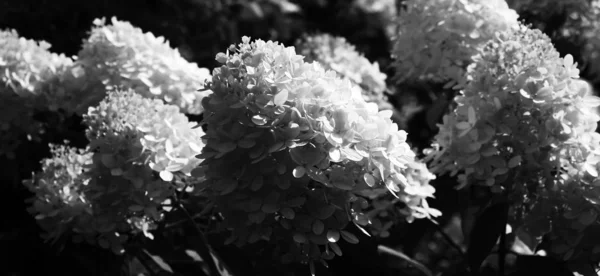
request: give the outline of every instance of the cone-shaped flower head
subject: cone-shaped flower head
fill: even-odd
[[[44,130],[39,122],[35,121],[32,117],[36,110],[48,110],[44,100],[46,97],[41,88],[50,80],[70,66],[73,62],[70,58],[49,52],[50,44],[43,41],[28,40],[19,36],[15,30],[2,30],[0,36],[0,156],[6,155],[10,158],[14,158],[14,150],[26,139],[37,140]]]
[[[379,187],[384,187],[402,200],[410,211],[407,217],[422,217],[430,215],[430,210],[426,207],[425,198],[432,196],[434,189],[427,183],[410,183],[404,172],[415,160],[415,155],[406,143],[406,134],[390,121],[391,111],[378,111],[376,104],[365,102],[358,87],[336,76],[335,72],[325,70],[319,63],[305,63],[292,47],[286,47],[275,42],[258,40],[251,42],[247,36],[238,47],[230,47],[227,54],[219,53],[216,58],[222,65],[214,70],[211,89],[214,93],[203,100],[205,122],[207,126],[206,145],[200,157],[205,159],[198,171],[206,176],[205,186],[225,219],[222,227],[233,230],[232,240],[239,245],[264,239],[279,243],[284,260],[309,262],[341,254],[337,242],[341,237],[350,242],[357,242],[356,237],[343,230],[349,222],[357,223],[362,210],[348,205],[362,198],[361,193]]]
[[[590,94],[589,85],[580,79],[571,55],[561,58],[551,43],[549,38],[539,31],[523,27],[505,33],[486,45],[482,55],[477,58],[477,62],[469,71],[469,76],[472,80],[456,99],[458,106],[451,114],[445,116],[435,143],[439,150],[432,153],[436,160],[434,171],[442,172],[447,171],[454,172],[463,171],[463,184],[474,183],[485,183],[490,186],[505,175],[511,168],[516,168],[539,172],[544,179],[551,182],[556,181],[551,171],[560,165],[561,150],[568,144],[578,141],[581,136],[594,131],[599,117],[592,108],[599,103],[598,99]]]
[[[51,145],[52,158],[42,160],[42,172],[34,174],[31,180],[24,181],[24,183],[35,195],[29,200],[33,203],[29,210],[36,218],[46,233],[45,234],[47,239],[58,239],[62,234],[78,224],[77,219],[80,216],[84,216],[91,211],[91,204],[87,199],[83,191],[89,180],[84,174],[84,172],[92,162],[92,154],[76,149],[63,146],[57,146]]]
[[[2,85],[9,86],[14,93],[24,97],[36,94],[36,89],[39,85],[52,77],[64,67],[71,65],[73,61],[64,55],[60,55],[49,52],[50,44],[44,41],[40,41],[28,40],[19,36],[17,32],[13,30],[7,30],[5,31],[0,31],[0,60],[0,82]]]
[[[96,20],[90,36],[84,43],[83,48],[79,53],[77,62],[84,66],[88,78],[101,81],[108,91],[119,88],[134,90],[145,97],[156,98],[177,106],[185,113],[198,114],[202,113],[201,99],[209,93],[209,91],[197,91],[204,88],[204,81],[210,77],[209,71],[185,60],[176,49],[171,48],[168,42],[162,37],[156,37],[151,33],[145,33],[140,29],[133,26],[129,23],[112,18],[111,25],[105,25],[104,20]]]
[[[510,190],[512,228],[525,240],[534,241],[551,231],[558,247],[549,249],[549,253],[565,260],[590,257],[591,248],[582,256],[585,248],[577,245],[587,227],[597,222],[597,206],[600,202],[599,176],[600,167],[600,134],[595,132],[599,118],[596,109],[600,103],[600,99],[592,95],[590,85],[579,78],[579,72],[570,54],[561,59],[548,37],[539,31],[522,26],[517,29],[503,33],[487,44],[473,66],[469,68],[470,82],[456,99],[457,107],[451,114],[445,116],[430,156],[434,160],[432,171],[440,173],[447,172],[460,173],[459,178],[462,185],[474,184],[491,186],[493,191]]]
[[[189,122],[176,106],[163,104],[160,100],[144,98],[132,91],[111,91],[98,106],[90,109],[84,120],[88,127],[87,136],[91,143],[86,152],[60,148],[54,151],[54,157],[44,161],[43,171],[26,184],[36,193],[32,210],[42,221],[40,222],[53,238],[69,230],[75,233],[75,237],[121,253],[129,235],[142,232],[148,237],[153,238],[150,232],[172,206],[163,206],[169,203],[177,190],[190,190],[190,171],[203,160],[195,158],[202,150],[202,129]]]
[[[396,70],[396,80],[400,82],[432,81],[447,84],[448,87],[465,82],[465,69],[472,61],[472,57],[477,54],[481,47],[497,33],[516,26],[518,16],[516,12],[510,9],[504,0],[409,0],[405,2],[407,8],[398,17],[397,35],[394,39],[394,45],[392,53]]]

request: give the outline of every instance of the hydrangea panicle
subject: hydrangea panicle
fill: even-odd
[[[567,228],[551,234],[574,232],[580,233],[589,225],[596,221],[596,216],[584,215],[578,211],[597,208],[599,194],[596,187],[600,160],[600,134],[595,132],[600,117],[596,109],[600,104],[600,98],[593,96],[590,85],[579,78],[579,72],[571,54],[561,58],[548,37],[539,31],[521,27],[503,33],[488,43],[469,70],[470,83],[462,90],[456,99],[457,107],[451,114],[445,116],[429,156],[432,161],[432,171],[438,173],[460,173],[459,178],[461,185],[484,185],[492,187],[492,191],[501,191],[505,188],[510,189],[513,228],[519,228],[537,239],[552,229],[538,224],[556,225],[556,229]],[[566,223],[560,217],[571,212],[579,213],[574,218],[582,223]],[[566,253],[550,251],[554,254],[558,253],[562,259],[569,259],[574,256],[560,255]]]
[[[148,166],[159,174],[164,181],[171,181],[174,173],[178,172],[189,176],[192,169],[203,161],[195,157],[202,151],[201,138],[204,134],[203,130],[187,119],[176,106],[165,104],[159,100],[146,99],[130,90],[121,92],[109,92],[107,98],[100,103],[98,107],[90,108],[83,121],[89,126],[87,134],[92,149],[101,153],[105,152],[113,157],[105,156],[101,157],[102,162],[113,169],[119,169],[121,165],[140,163]],[[131,158],[140,159],[132,163]]]
[[[405,2],[406,10],[399,15],[397,24],[398,32],[394,39],[394,44],[392,52],[396,71],[395,79],[400,82],[432,81],[446,84],[447,87],[465,84],[465,69],[472,61],[472,57],[478,53],[482,46],[499,32],[518,26],[517,13],[509,8],[504,0],[409,0]]]
[[[204,184],[225,219],[221,227],[232,230],[233,236],[229,241],[241,245],[267,239],[279,245],[283,260],[313,263],[342,254],[337,243],[340,237],[351,243],[358,242],[355,236],[344,230],[348,223],[364,223],[361,204],[354,209],[350,204],[364,197],[361,193],[381,186],[399,198],[407,205],[408,216],[424,217],[436,212],[428,208],[425,201],[435,190],[427,183],[416,183],[408,181],[405,171],[415,160],[415,155],[406,143],[406,132],[400,130],[390,121],[391,111],[379,111],[376,104],[365,102],[358,87],[347,80],[341,79],[332,71],[327,71],[318,63],[308,63],[292,48],[270,41],[254,40],[244,37],[241,44],[217,55],[216,60],[223,65],[214,70],[210,88],[214,93],[204,99],[204,121],[207,125],[206,144],[200,157],[206,159],[197,170],[207,178]]]
[[[140,233],[153,239],[152,231],[172,207],[168,207],[177,190],[193,191],[193,186],[187,186],[191,170],[203,161],[195,156],[200,154],[203,146],[201,142],[204,132],[182,114],[176,106],[168,105],[159,100],[144,98],[132,91],[111,91],[98,106],[90,108],[83,121],[88,127],[87,136],[91,143],[85,153],[62,149],[54,150],[54,157],[45,161],[43,171],[27,184],[36,193],[33,209],[42,218],[47,218],[48,229],[53,236],[70,229],[76,234],[74,238],[111,249],[117,253],[122,253],[130,235]]]
[[[43,132],[45,131],[41,124],[33,119],[33,114],[38,110],[48,110],[42,99],[46,97],[41,89],[47,82],[72,64],[72,60],[65,56],[49,52],[50,45],[44,41],[29,40],[19,36],[15,30],[2,30],[0,34],[0,82],[0,155],[14,158],[14,150],[21,144],[24,139],[38,140]]]
[[[32,179],[24,181],[24,185],[35,195],[29,200],[33,205],[28,209],[30,213],[34,214],[40,225],[45,230],[47,239],[57,239],[72,227],[78,224],[77,217],[91,213],[91,204],[88,200],[83,192],[85,187],[90,179],[84,176],[84,171],[88,169],[92,161],[92,154],[72,148],[61,146],[51,145],[52,157],[42,161],[42,171],[33,175]]]
[[[73,62],[71,58],[49,52],[50,44],[44,41],[39,41],[29,40],[19,36],[17,32],[13,30],[0,31],[0,63],[0,81],[4,85],[9,86],[13,92],[22,97],[32,96],[36,94],[38,86],[52,77],[64,67],[70,66]]]
[[[151,33],[146,33],[127,22],[119,21],[113,17],[110,25],[106,25],[104,19],[98,19],[94,21],[95,26],[92,30],[89,38],[84,42],[82,50],[78,54],[78,63],[83,66],[88,77],[101,82],[107,90],[122,89],[132,89],[145,97],[156,98],[177,106],[185,113],[198,114],[202,113],[201,99],[211,92],[209,91],[197,91],[204,88],[204,81],[210,77],[209,72],[206,68],[198,68],[196,64],[187,62],[176,49],[172,49],[167,41],[162,37],[156,37]]]

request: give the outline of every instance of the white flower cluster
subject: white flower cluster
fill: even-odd
[[[450,87],[457,84],[461,85],[465,83],[465,68],[472,63],[472,57],[477,54],[483,45],[497,33],[508,29],[517,26],[517,13],[509,8],[504,0],[407,0],[405,9],[398,18],[397,26],[398,32],[394,39],[393,55],[397,81],[402,82],[431,81],[443,83]]]
[[[253,42],[245,36],[234,53],[218,54],[216,58],[222,65],[214,70],[211,89],[214,93],[203,100],[205,122],[207,126],[207,142],[201,155],[205,160],[199,170],[206,175],[205,185],[225,218],[224,227],[233,230],[233,239],[240,245],[262,239],[283,242],[289,250],[282,253],[285,258],[302,262],[311,262],[334,257],[332,251],[341,254],[336,243],[341,237],[352,243],[358,242],[355,237],[344,229],[349,222],[364,224],[362,209],[352,210],[350,222],[348,212],[342,207],[359,199],[361,191],[382,187],[396,196],[407,205],[407,217],[427,217],[438,212],[427,207],[426,198],[433,195],[434,189],[427,183],[409,182],[405,172],[415,160],[415,155],[406,142],[406,132],[399,130],[390,119],[392,111],[379,111],[376,104],[365,102],[358,87],[336,76],[335,72],[326,70],[318,63],[308,63],[290,47],[285,47],[277,42],[257,40]]]
[[[188,121],[187,117],[181,113],[176,106],[164,104],[160,100],[144,98],[140,95],[130,90],[123,92],[109,92],[108,96],[96,107],[90,108],[83,121],[89,126],[87,134],[91,148],[101,153],[113,155],[113,161],[107,161],[110,157],[102,156],[103,163],[111,163],[111,168],[117,170],[122,169],[121,165],[125,166],[135,163],[143,164],[160,173],[161,178],[166,181],[172,181],[174,172],[179,172],[189,176],[192,169],[202,161],[194,157],[202,152],[202,138],[204,131],[194,123]],[[135,158],[140,160],[133,162],[129,158]]]
[[[72,64],[72,60],[67,57],[49,52],[50,45],[43,41],[38,42],[20,37],[16,31],[12,30],[0,31],[0,152],[0,156],[6,156],[14,159],[14,151],[26,138],[37,140],[44,131],[40,123],[32,119],[36,109],[44,109],[45,105],[39,103],[44,96],[39,90],[56,75],[63,71]]]
[[[28,40],[19,36],[17,32],[13,30],[0,31],[0,65],[0,82],[11,88],[11,91],[22,97],[32,96],[39,92],[35,91],[41,84],[53,77],[65,67],[70,66],[73,62],[71,58],[49,52],[50,44],[44,41],[37,42],[33,40]]]
[[[585,259],[593,256],[600,261],[600,255],[591,252],[600,248],[592,248],[580,242],[589,226],[597,222],[597,208],[600,203],[599,175],[600,167],[600,134],[595,132],[600,117],[596,110],[600,103],[600,98],[592,95],[590,85],[579,78],[579,72],[571,54],[561,58],[548,37],[539,31],[521,26],[517,29],[503,33],[487,44],[473,66],[469,68],[469,75],[472,80],[456,98],[457,108],[450,114],[446,116],[429,157],[433,159],[432,171],[439,173],[450,172],[454,174],[460,172],[459,179],[462,185],[486,185],[496,192],[508,190],[512,205],[511,219],[521,235],[526,232],[529,241],[539,239],[552,230],[553,246],[549,253],[566,260]]]
[[[149,98],[157,98],[180,108],[183,113],[198,114],[202,113],[201,99],[211,92],[209,91],[197,91],[204,88],[204,81],[210,77],[209,69],[199,68],[196,64],[186,61],[177,50],[170,47],[163,37],[156,37],[151,33],[145,33],[140,29],[133,26],[129,23],[112,18],[111,25],[106,25],[104,20],[97,19],[89,37],[84,43],[82,49],[79,53],[77,62],[82,65],[86,75],[93,80],[101,81],[107,90],[122,89],[132,89],[139,94]]]
[[[113,91],[96,107],[90,108],[83,121],[88,125],[87,134],[91,144],[86,151],[78,151],[64,147],[59,147],[53,151],[53,157],[44,161],[42,171],[25,184],[36,194],[29,212],[34,213],[50,237],[56,238],[72,230],[76,238],[111,249],[117,253],[122,253],[130,235],[142,232],[148,237],[153,237],[149,231],[155,228],[155,224],[163,219],[164,212],[173,209],[169,205],[177,190],[193,190],[189,172],[202,161],[194,156],[201,154],[203,130],[188,122],[177,106],[166,105],[160,100],[145,98],[131,91]]]

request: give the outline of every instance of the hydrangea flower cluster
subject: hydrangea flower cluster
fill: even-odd
[[[82,65],[88,77],[101,81],[108,91],[120,88],[134,90],[145,97],[161,99],[170,104],[178,106],[182,112],[190,114],[198,114],[202,113],[201,99],[211,92],[209,91],[197,91],[204,87],[204,81],[210,77],[209,71],[185,60],[177,50],[171,48],[168,42],[162,37],[156,37],[151,33],[144,33],[127,22],[119,21],[113,17],[110,25],[105,25],[105,20],[96,20],[90,36],[84,43],[82,49],[78,55],[78,63]]]
[[[28,211],[35,214],[39,224],[46,233],[44,238],[51,239],[58,239],[64,232],[69,230],[74,225],[78,225],[77,218],[85,215],[91,213],[91,205],[82,192],[89,180],[84,173],[92,162],[92,154],[79,150],[65,146],[51,145],[51,149],[52,157],[42,161],[42,171],[34,175],[32,179],[24,181],[24,185],[34,193],[34,197],[30,199],[32,205]]]
[[[450,87],[457,84],[462,85],[465,81],[465,71],[467,66],[472,63],[472,57],[477,54],[481,47],[497,33],[516,26],[518,16],[516,12],[510,9],[504,0],[409,0],[405,2],[406,8],[398,17],[398,32],[394,39],[392,55],[395,60],[393,64],[396,69],[396,79],[400,82],[415,82],[423,80],[443,83]]]
[[[380,110],[392,108],[384,94],[386,87],[385,79],[388,77],[380,71],[378,63],[372,63],[365,57],[356,50],[354,46],[347,42],[345,38],[341,37],[336,37],[329,34],[317,34],[319,35],[306,36],[302,39],[298,41],[296,46],[299,53],[304,56],[307,62],[319,62],[325,69],[334,71],[341,77],[346,78],[361,87],[363,96],[365,101],[377,103]]]
[[[532,30],[523,26],[516,30],[507,32],[486,45],[483,53],[469,70],[470,83],[455,100],[458,105],[453,113],[445,116],[435,143],[438,150],[432,153],[436,161],[432,170],[440,172],[448,171],[454,173],[463,171],[462,179],[463,184],[481,182],[491,186],[512,168],[530,166],[529,171],[545,171],[541,176],[550,180],[554,179],[551,172],[559,164],[556,155],[562,144],[576,142],[580,135],[595,130],[598,117],[593,108],[599,102],[590,93],[589,85],[585,81],[579,80],[579,72],[570,55],[561,59],[548,37],[537,30]],[[540,163],[547,158],[548,164]]]
[[[598,38],[600,33],[600,0],[542,0],[538,1],[528,0],[507,0],[509,6],[527,18],[529,23],[546,33],[554,33],[555,39],[566,40],[572,43],[582,46],[581,59],[585,64],[580,64],[580,68],[586,68],[587,77],[594,78],[594,81],[600,79],[600,67],[598,62],[600,57],[600,39]],[[547,23],[556,21],[555,17],[565,18],[561,25],[551,24],[549,27]],[[549,31],[548,27],[558,28]]]
[[[522,27],[506,32],[487,44],[475,63],[469,70],[471,81],[456,99],[458,106],[451,114],[445,116],[432,151],[429,157],[433,159],[432,171],[458,173],[462,186],[471,184],[486,185],[497,191],[509,188],[513,207],[512,216],[516,227],[522,226],[531,236],[538,238],[550,231],[552,224],[557,229],[566,227],[579,233],[597,220],[595,213],[600,199],[597,187],[600,156],[600,134],[595,133],[597,122],[600,118],[595,109],[600,105],[600,99],[592,95],[590,85],[579,79],[579,72],[570,55],[561,58],[548,37],[539,31]],[[570,259],[575,250],[563,258]],[[566,224],[564,217],[572,220]]]
[[[425,217],[434,212],[426,206],[425,199],[432,196],[434,189],[428,184],[416,184],[408,181],[405,170],[415,161],[415,155],[406,143],[406,134],[390,121],[391,111],[378,111],[376,104],[364,102],[360,89],[347,80],[337,78],[334,71],[327,71],[318,63],[308,63],[290,47],[285,47],[277,42],[257,40],[251,43],[249,37],[244,37],[238,47],[231,46],[227,53],[219,53],[215,59],[223,65],[214,70],[211,86],[212,94],[204,99],[204,121],[207,125],[206,144],[200,157],[205,159],[196,173],[206,176],[204,184],[225,219],[221,227],[233,231],[230,241],[240,245],[266,239],[280,245],[282,260],[310,263],[342,254],[337,243],[340,237],[353,244],[358,241],[354,235],[344,230],[347,224],[365,225],[369,222],[362,209],[369,207],[354,202],[366,202],[361,193],[379,187],[384,187],[407,205],[408,217]]]
[[[176,106],[165,104],[159,100],[146,99],[130,90],[123,92],[109,92],[107,98],[101,102],[99,106],[90,109],[84,118],[84,122],[89,126],[87,134],[91,149],[102,155],[101,161],[116,174],[125,173],[131,164],[140,163],[159,173],[164,182],[173,180],[173,174],[178,172],[184,175],[189,176],[192,169],[202,162],[194,156],[201,153],[203,145],[200,138],[204,135],[202,128],[196,127],[196,123],[189,122],[186,116],[180,112]],[[132,162],[133,157],[139,161]]]
[[[16,31],[12,30],[0,31],[0,79],[0,156],[14,157],[14,151],[24,138],[37,139],[44,130],[40,124],[33,119],[33,114],[37,106],[37,101],[41,98],[39,88],[61,71],[72,64],[72,60],[67,57],[49,52],[50,45],[43,41],[38,42],[20,37]]]
[[[116,252],[121,252],[129,234],[142,232],[148,237],[152,238],[150,231],[155,227],[155,223],[162,220],[165,212],[173,208],[169,205],[177,190],[190,190],[187,181],[193,167],[197,166],[202,160],[195,158],[202,150],[201,138],[204,134],[201,128],[195,128],[179,110],[176,106],[166,105],[160,100],[144,98],[130,90],[125,92],[113,91],[96,107],[90,108],[88,114],[84,116],[84,121],[88,126],[87,136],[90,141],[90,145],[86,152],[76,155],[74,150],[55,151],[55,157],[46,161],[43,172],[27,185],[37,192],[31,212],[40,214],[39,218],[50,218],[49,224],[54,231],[53,236],[59,236],[65,229],[59,227],[63,221],[73,221],[68,227],[81,238],[106,248],[110,247]],[[53,214],[60,214],[57,220]]]
[[[410,223],[415,218],[411,216],[411,209],[406,207],[405,201],[400,198],[390,195],[386,189],[380,187],[363,193],[369,201],[371,206],[365,211],[370,222],[367,229],[373,234],[385,238],[389,236],[389,230],[401,220],[401,218],[406,218]],[[404,171],[407,181],[413,187],[430,187],[428,183],[436,178],[428,169],[425,163],[421,162],[407,163],[407,167]],[[438,216],[442,214],[434,210],[430,209],[431,216]]]
[[[18,95],[24,97],[34,95],[38,86],[51,78],[64,67],[69,66],[73,63],[72,59],[65,56],[56,54],[49,52],[50,44],[44,41],[40,41],[28,40],[19,36],[17,32],[13,30],[7,30],[5,31],[0,31],[0,39],[3,43],[0,46],[0,81]]]

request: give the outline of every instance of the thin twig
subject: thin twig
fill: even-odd
[[[220,275],[219,271],[216,266],[212,257],[211,252],[210,245],[207,240],[199,226],[195,222],[193,218],[181,202],[179,202],[179,206],[188,219],[193,225],[200,239],[204,246],[200,246],[200,248],[197,248],[198,252],[202,258],[206,263],[209,269],[211,275]]]
[[[498,275],[503,276],[505,275],[505,263],[507,252],[507,235],[506,226],[508,222],[508,213],[504,214],[505,219],[499,242],[499,271]],[[503,200],[507,203],[509,199],[509,195],[511,192],[513,183],[517,182],[519,176],[519,172],[517,171],[512,178],[512,181],[503,183],[505,190],[503,194]]]
[[[428,276],[432,276],[434,275],[429,269],[419,262],[415,260],[414,260],[405,254],[401,252],[388,247],[383,245],[379,245],[378,247],[378,251],[392,255],[402,259],[406,261],[422,272],[424,275]]]
[[[459,253],[460,253],[463,258],[466,258],[465,253],[461,247],[456,243],[454,241],[444,230],[439,224],[438,222],[431,218],[427,219],[435,226],[437,231],[441,234],[447,243],[451,246]]]
[[[501,232],[499,248],[499,274],[500,276],[504,276],[505,274],[505,261],[507,253],[506,246],[506,239],[507,235],[505,229],[504,228],[502,232]]]

